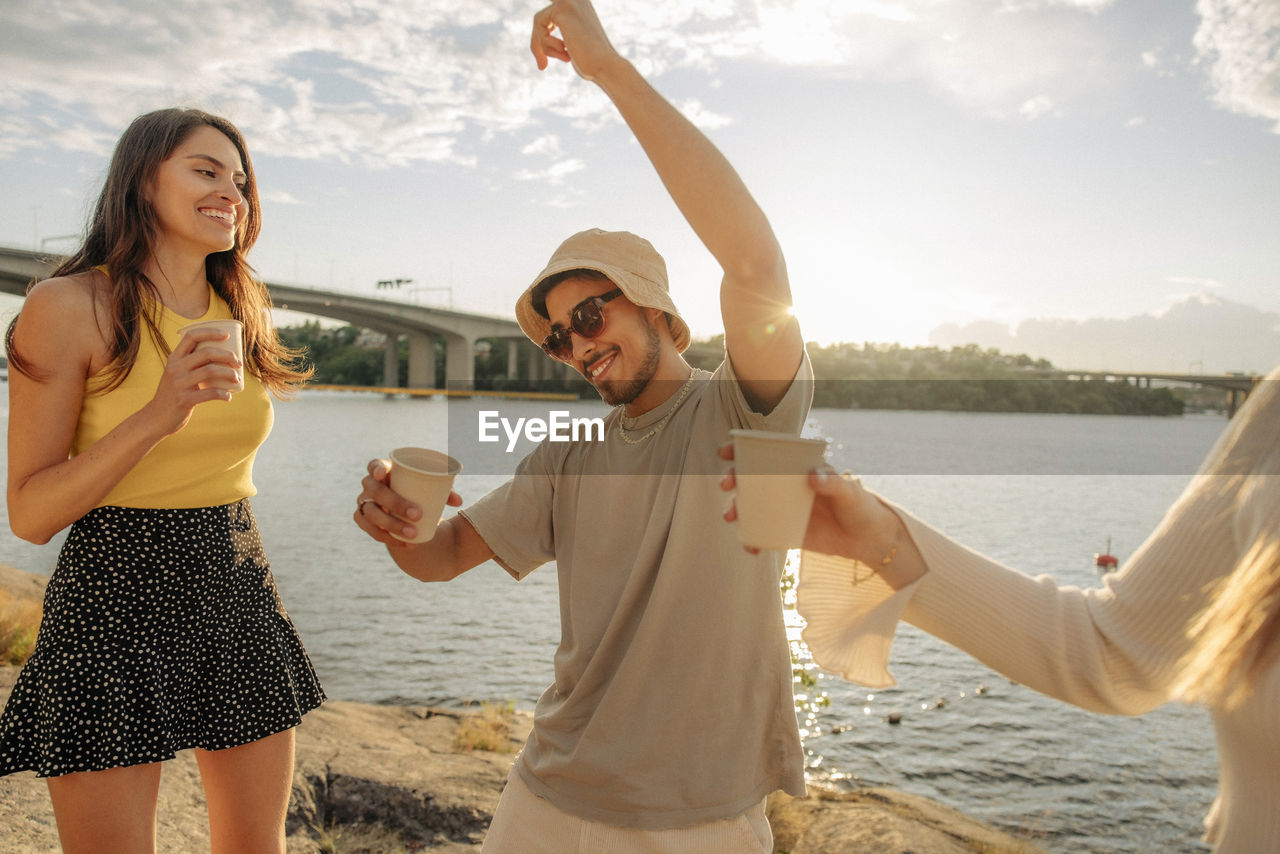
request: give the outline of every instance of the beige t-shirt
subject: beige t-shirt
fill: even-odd
[[[620,406],[606,418],[604,440],[542,444],[520,463],[513,479],[461,512],[517,580],[550,560],[557,564],[562,634],[554,660],[554,681],[537,703],[533,730],[516,766],[531,790],[570,814],[615,825],[651,829],[685,826],[738,815],[778,788],[796,796],[804,793],[803,759],[792,696],[792,669],[780,597],[781,553],[745,553],[733,526],[720,519],[727,498],[718,486],[725,467],[716,452],[736,427],[799,432],[812,400],[812,369],[806,354],[785,397],[768,416],[751,411],[726,359],[714,374],[697,370],[689,392],[659,432],[633,445],[619,435]],[[664,403],[626,427],[633,442],[658,425],[670,406]]]

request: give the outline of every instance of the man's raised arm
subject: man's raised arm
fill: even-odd
[[[722,268],[721,307],[728,353],[747,399],[757,411],[768,412],[782,399],[800,362],[804,343],[791,311],[791,297],[784,257],[768,220],[732,166],[707,137],[670,104],[613,48],[589,0],[557,0],[535,15],[531,48],[541,70],[550,57],[571,62],[581,76],[597,84],[611,99],[645,151],[678,208]]]

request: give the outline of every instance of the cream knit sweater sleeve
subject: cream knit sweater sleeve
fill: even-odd
[[[925,559],[928,572],[915,583],[896,592],[853,561],[807,552],[802,555],[797,607],[807,624],[802,635],[819,666],[874,688],[895,684],[887,666],[893,634],[900,618],[967,652],[1000,673],[1054,697],[1097,712],[1139,714],[1169,700],[1178,663],[1188,648],[1187,626],[1206,604],[1211,586],[1233,570],[1266,517],[1276,514],[1274,482],[1280,471],[1280,374],[1277,370],[1255,391],[1196,475],[1147,540],[1120,571],[1107,576],[1101,588],[1060,587],[1050,576],[1031,578],[956,543],[901,508],[895,507]]]

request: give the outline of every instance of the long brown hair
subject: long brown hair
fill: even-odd
[[[190,134],[201,126],[210,126],[225,135],[236,148],[243,166],[246,213],[236,227],[235,244],[231,249],[206,256],[206,277],[218,295],[226,302],[233,317],[244,324],[246,367],[258,376],[265,387],[278,394],[287,393],[310,377],[312,370],[297,367],[298,353],[282,345],[269,321],[270,295],[245,258],[261,231],[259,200],[253,168],[242,136],[232,122],[200,110],[173,108],[146,113],[133,121],[118,141],[82,247],[53,270],[52,277],[74,275],[104,265],[111,281],[106,332],[109,360],[103,391],[118,386],[129,373],[137,357],[144,325],[162,350],[167,352],[154,317],[161,299],[157,287],[142,271],[160,234],[159,220],[147,195],[159,167]],[[5,338],[9,361],[17,371],[40,380],[34,366],[13,346],[17,317],[8,326]]]

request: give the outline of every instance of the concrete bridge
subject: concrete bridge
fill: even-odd
[[[515,320],[337,291],[329,291],[272,282],[266,283],[275,307],[330,318],[386,334],[383,386],[399,387],[399,338],[407,337],[409,353],[408,388],[433,388],[436,382],[438,352],[437,341],[443,341],[446,388],[467,389],[474,387],[476,343],[483,339],[504,343],[507,348],[507,374],[510,379],[537,380],[566,377],[567,367],[549,359],[525,337]],[[23,249],[0,247],[0,292],[23,296],[30,282],[48,276],[58,261],[57,256]]]
[[[537,380],[566,378],[570,368],[545,357],[540,349],[527,340],[514,320],[349,293],[267,282],[273,303],[279,308],[331,318],[386,334],[383,387],[398,387],[399,336],[407,337],[409,344],[408,388],[419,389],[433,388],[437,371],[437,340],[443,340],[446,388],[472,389],[475,377],[475,344],[481,339],[504,342],[507,349],[507,374],[509,379]],[[1093,370],[1054,370],[1030,372],[1035,377],[1076,380],[1104,379],[1148,386],[1154,381],[1215,387],[1227,390],[1231,416],[1262,377],[1250,375],[1215,375]],[[22,296],[30,282],[48,275],[55,265],[57,256],[21,249],[0,247],[0,292]],[[696,342],[688,355],[710,364],[718,362],[722,354],[716,346]]]
[[[1152,381],[1203,386],[1221,389],[1227,392],[1228,405],[1227,416],[1232,416],[1262,379],[1261,375],[1240,373],[1220,375],[1166,372],[1114,371],[1078,371],[1055,370],[1036,372],[1041,376],[1058,379],[1122,381],[1139,387],[1150,388]]]

